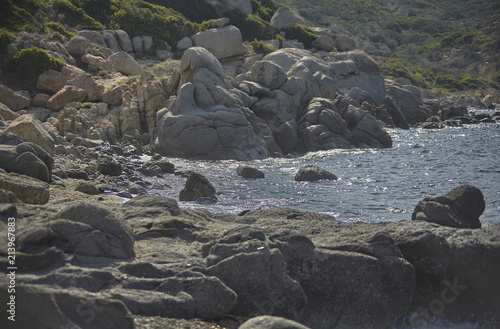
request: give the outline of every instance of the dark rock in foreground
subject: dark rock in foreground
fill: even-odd
[[[418,203],[412,215],[412,220],[423,220],[429,222],[433,222],[441,225],[460,228],[480,228],[481,224],[479,217],[484,212],[485,206],[484,196],[480,190],[470,185],[463,185],[454,189],[443,197],[432,198],[428,197]]]
[[[263,329],[261,328],[270,329],[307,329],[309,328],[298,323],[281,317],[269,316],[260,316],[251,319],[247,321],[238,328],[241,329]]]
[[[481,229],[452,228],[425,221],[403,221],[396,223],[342,223],[327,215],[282,208],[252,211],[239,215],[212,214],[205,210],[188,210],[179,208],[175,200],[152,196],[139,196],[122,205],[118,203],[79,202],[65,198],[50,201],[45,205],[18,204],[2,211],[2,216],[15,215],[20,271],[16,275],[16,288],[26,302],[19,303],[19,314],[26,325],[53,323],[58,327],[60,319],[69,319],[82,328],[86,327],[76,312],[78,304],[98,306],[101,310],[90,324],[94,328],[131,328],[131,321],[155,316],[188,319],[222,319],[226,328],[235,329],[247,320],[264,314],[287,319],[263,317],[251,320],[241,328],[303,328],[298,323],[311,328],[391,328],[403,325],[420,328],[441,318],[456,323],[471,322],[488,329],[498,328],[500,315],[500,238],[500,224]],[[466,186],[454,190],[446,196],[463,215],[475,217],[480,208],[466,206],[473,188]],[[4,275],[0,280],[0,295],[5,298],[9,280]],[[0,264],[7,266],[6,249],[0,251]],[[7,231],[8,222],[1,220],[0,230]],[[0,243],[7,244],[7,235],[0,237]]]

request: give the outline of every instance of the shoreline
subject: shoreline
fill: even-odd
[[[16,218],[17,254],[16,290],[23,307],[18,300],[17,322],[28,325],[50,321],[52,326],[67,325],[65,318],[83,324],[91,318],[81,310],[93,311],[96,329],[119,325],[125,328],[150,328],[147,324],[188,325],[204,329],[216,324],[223,328],[238,328],[246,319],[266,314],[288,318],[312,328],[330,328],[334,322],[340,328],[358,326],[387,328],[404,323],[418,329],[441,318],[456,323],[479,323],[482,328],[496,328],[500,299],[497,274],[500,269],[500,224],[478,229],[451,228],[427,222],[405,220],[394,223],[342,223],[329,216],[283,208],[251,211],[242,215],[213,214],[205,210],[180,209],[175,200],[152,196],[139,196],[124,204],[111,197],[60,190],[44,205],[2,206],[2,214]],[[31,313],[40,306],[36,296],[53,296],[55,304],[46,303],[47,314]],[[58,323],[54,317],[55,310],[60,311]]]

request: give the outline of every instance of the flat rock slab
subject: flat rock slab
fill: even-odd
[[[46,204],[50,196],[49,188],[49,184],[45,182],[27,176],[14,174],[6,174],[0,173],[0,188],[14,193],[19,200],[26,203],[35,204]]]

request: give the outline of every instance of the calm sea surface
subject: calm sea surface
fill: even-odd
[[[244,210],[275,207],[289,207],[301,210],[332,214],[339,220],[347,222],[364,221],[369,222],[409,220],[417,203],[427,196],[441,196],[461,184],[470,184],[479,188],[485,196],[486,209],[481,218],[483,226],[500,223],[500,124],[482,124],[436,130],[413,129],[406,131],[397,129],[389,130],[393,140],[393,147],[389,149],[365,149],[335,150],[316,152],[297,157],[246,162],[232,161],[191,161],[179,159],[169,159],[180,170],[192,170],[205,175],[217,190],[218,203],[212,204],[189,202],[179,202],[182,208],[205,208],[216,213],[238,213]],[[338,181],[295,182],[294,177],[299,168],[307,164],[313,164],[332,172],[338,177]],[[184,180],[172,175],[166,175],[164,179],[154,179],[150,193],[178,199],[178,195],[184,184]],[[236,175],[236,167],[241,164],[248,164],[261,170],[267,175],[265,179],[244,179]]]

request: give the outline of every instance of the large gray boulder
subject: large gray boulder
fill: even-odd
[[[274,14],[271,19],[271,23],[277,30],[293,27],[298,24],[302,25],[306,24],[305,20],[295,11],[284,7],[280,7]]]
[[[133,232],[130,225],[120,220],[109,210],[97,204],[83,202],[79,202],[62,209],[54,218],[48,221],[39,221],[35,224],[24,228],[19,234],[19,243],[21,250],[28,251],[55,244],[65,252],[96,257],[106,257],[124,259],[135,257]]]
[[[157,126],[159,134],[155,142],[157,149],[162,153],[166,155],[197,159],[231,159],[246,160],[266,157],[268,153],[267,146],[263,138],[257,134],[259,130],[253,114],[245,105],[251,103],[251,97],[231,86],[224,73],[221,65],[213,55],[205,49],[200,47],[193,47],[186,51],[181,61],[181,67],[179,89],[177,96],[168,109],[163,109],[157,113]]]
[[[0,102],[6,105],[10,110],[14,111],[18,111],[22,109],[26,108],[31,105],[31,100],[27,97],[20,93],[13,91],[9,88],[3,85],[0,85]]]
[[[106,298],[94,293],[73,289],[62,289],[56,286],[50,287],[41,285],[19,284],[15,287],[16,293],[15,323],[16,327],[25,328],[113,328],[134,329],[134,318],[128,308],[120,300]],[[9,300],[8,283],[0,283],[0,299]],[[6,314],[0,323],[8,327]]]
[[[212,29],[196,33],[191,38],[195,47],[202,47],[208,50],[218,59],[226,58],[238,55],[242,55],[246,53],[246,49],[242,42],[242,35],[238,28],[232,25],[219,28]]]
[[[40,180],[30,177],[24,175],[0,173],[0,189],[12,192],[21,202],[32,204],[45,204],[49,200],[50,194],[50,188],[49,184]]]
[[[99,32],[90,30],[82,30],[77,33],[77,35],[85,38],[89,41],[98,45],[102,47],[107,48],[107,45],[104,39]]]
[[[280,251],[276,249],[271,250],[263,244],[254,252],[241,250],[239,245],[224,244],[220,246],[216,244],[210,250],[210,254],[216,255],[220,253],[223,259],[208,268],[207,273],[218,278],[231,289],[235,291],[238,296],[235,306],[230,310],[233,315],[246,316],[270,314],[298,320],[307,302],[304,292],[299,284],[288,276],[286,272],[286,264]],[[259,241],[253,240],[258,245]]]
[[[108,57],[107,61],[114,71],[119,72],[126,75],[141,75],[142,69],[138,63],[136,62],[134,58],[124,51],[120,51],[115,53]]]

